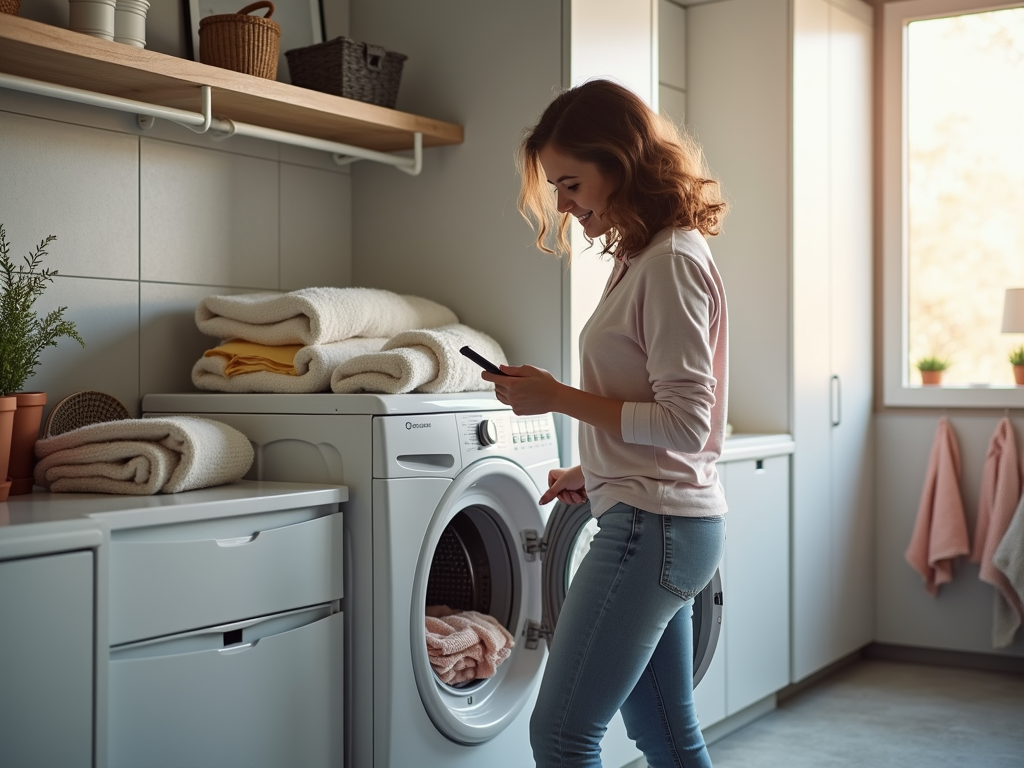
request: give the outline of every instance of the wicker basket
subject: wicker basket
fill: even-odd
[[[280,36],[280,24],[269,19],[274,9],[273,3],[268,0],[263,0],[244,7],[236,14],[222,14],[201,18],[199,23],[200,59],[202,63],[272,80],[276,79],[278,63]],[[268,9],[265,17],[246,15],[262,8]]]
[[[291,81],[294,85],[394,109],[397,98],[403,65],[408,56],[386,50],[382,47],[358,42],[345,37],[339,37],[329,41],[285,52]]]
[[[128,410],[120,401],[108,394],[96,391],[82,391],[67,396],[57,403],[51,410],[46,419],[43,429],[43,438],[62,434],[87,425],[132,418],[132,414]]]
[[[19,15],[21,0],[0,0],[0,12],[15,15]]]

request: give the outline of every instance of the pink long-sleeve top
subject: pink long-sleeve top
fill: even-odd
[[[716,467],[725,439],[728,374],[728,326],[724,287],[704,237],[697,230],[667,229],[659,233],[642,253],[617,262],[598,306],[580,334],[581,384],[584,391],[624,401],[621,413],[621,438],[581,422],[579,432],[581,461],[593,515],[598,516],[619,501],[658,514],[698,517],[725,514],[727,507]]]

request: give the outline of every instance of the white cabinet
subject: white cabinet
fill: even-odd
[[[870,440],[872,345],[871,160],[871,6],[859,0],[727,0],[687,8],[687,118],[706,149],[710,166],[722,180],[733,205],[722,235],[711,242],[730,296],[731,373],[730,418],[743,431],[788,431],[797,444],[792,460],[792,681],[798,681],[872,641],[873,632],[871,539],[872,535]]]
[[[723,621],[718,650],[706,676],[695,691],[698,715],[703,729],[768,698],[789,683],[790,606],[789,601],[789,455],[768,455],[764,457],[720,462],[719,467],[728,505],[726,546],[722,565],[723,591]]]
[[[794,435],[798,450],[794,457],[793,576],[793,680],[801,679],[869,643],[873,638],[872,473],[869,458],[872,389],[871,178],[871,21],[822,0],[797,0],[794,7],[794,132],[793,219]]]
[[[90,550],[0,561],[0,765],[22,768],[71,768],[93,766],[94,552]]]
[[[344,665],[343,518],[338,505],[349,497],[343,486],[241,481],[224,486],[176,494],[141,497],[36,492],[12,499],[0,507],[0,766],[22,768],[217,766],[335,768],[343,763]]]
[[[343,598],[342,515],[327,507],[297,508],[263,514],[112,530],[110,547],[109,768],[241,765],[268,768],[289,764],[326,768],[340,765],[343,758],[343,627],[339,601]]]

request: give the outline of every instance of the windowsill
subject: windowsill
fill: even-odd
[[[934,408],[950,407],[983,408],[1024,408],[1024,386],[1008,385],[976,384],[978,385],[911,385],[900,387],[886,388],[884,402],[886,407],[911,407]]]

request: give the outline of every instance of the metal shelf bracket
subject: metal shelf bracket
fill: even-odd
[[[422,132],[414,132],[413,157],[387,153],[269,128],[213,117],[212,112],[212,89],[208,86],[201,86],[201,113],[169,107],[165,107],[66,86],[57,85],[0,72],[0,87],[135,114],[140,128],[150,129],[155,123],[156,118],[164,118],[201,134],[209,132],[214,140],[222,140],[236,134],[331,153],[337,163],[343,165],[363,159],[390,165],[412,176],[418,176],[422,169]]]

